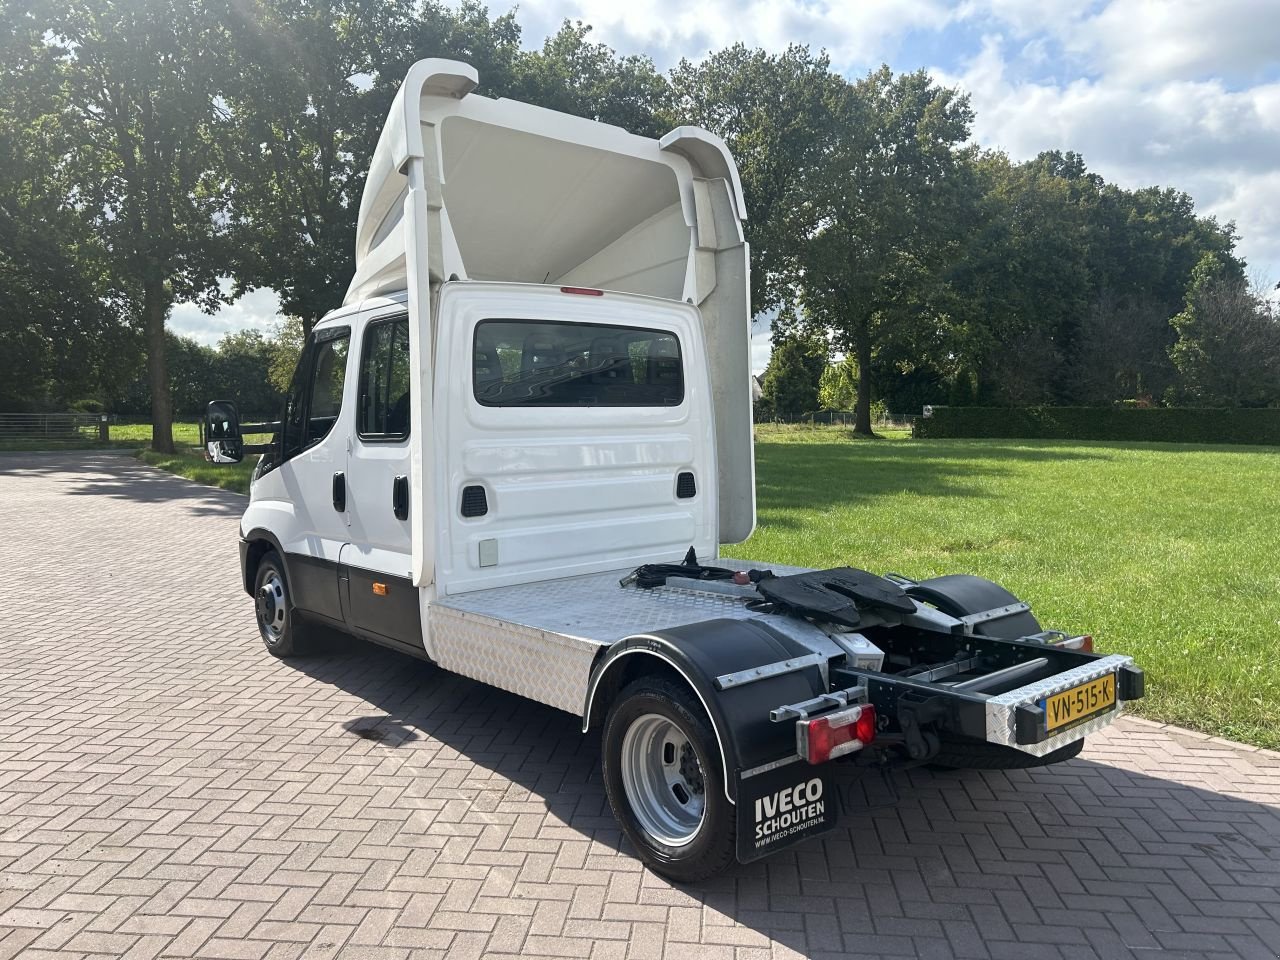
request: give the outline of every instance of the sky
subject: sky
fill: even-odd
[[[958,0],[698,0],[521,0],[518,13],[526,45],[536,46],[566,18],[592,24],[595,38],[622,53],[645,53],[662,69],[737,42],[779,51],[793,41],[828,50],[836,70],[853,78],[885,63],[899,73],[925,67],[938,82],[968,91],[976,114],[973,139],[1022,161],[1048,149],[1076,150],[1094,172],[1125,187],[1172,186],[1191,194],[1199,212],[1237,223],[1239,248],[1255,280],[1273,287],[1280,279],[1280,0]],[[249,326],[269,329],[276,321],[277,300],[270,291],[255,291],[211,317],[188,304],[174,308],[170,326],[210,344],[227,332]],[[753,369],[760,371],[768,357],[768,324],[759,322],[753,341]],[[490,2],[494,14],[505,9],[500,2]]]

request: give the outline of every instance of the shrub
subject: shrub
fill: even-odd
[[[912,435],[923,438],[999,438],[1097,440],[1280,445],[1280,409],[1154,408],[1031,407],[1021,408],[969,407],[935,407],[931,416],[916,418]]]

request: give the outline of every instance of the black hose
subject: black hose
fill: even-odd
[[[699,564],[694,550],[691,546],[682,563],[656,564],[646,564],[635,569],[630,576],[622,580],[623,584],[634,583],[642,589],[651,589],[665,585],[670,577],[679,577],[696,580],[717,581],[733,581],[738,571],[717,567]],[[764,578],[773,576],[771,571],[753,570],[746,572],[751,583],[755,583]]]

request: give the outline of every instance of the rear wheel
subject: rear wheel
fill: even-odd
[[[686,689],[662,679],[644,678],[626,687],[612,704],[604,726],[602,749],[606,793],[617,820],[646,863],[657,872],[676,881],[690,882],[704,879],[722,870],[734,859],[735,813],[725,794],[719,746],[703,710]]]
[[[260,561],[255,576],[255,612],[260,635],[268,651],[276,657],[285,658],[307,653],[309,639],[307,625],[300,622],[293,609],[283,565],[278,554],[272,551],[265,554]]]

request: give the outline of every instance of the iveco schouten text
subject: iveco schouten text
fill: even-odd
[[[829,760],[1015,768],[1063,761],[1143,692],[1143,676],[1128,656],[1092,654],[1090,639],[1042,629],[1024,602],[977,576],[947,576],[919,582],[852,569],[806,570],[725,559],[720,546],[745,540],[756,522],[749,361],[748,255],[742,187],[730,151],[708,131],[680,126],[659,140],[525,104],[474,95],[478,75],[464,63],[431,59],[413,65],[395,99],[372,161],[358,219],[355,274],[342,305],[310,331],[278,423],[242,425],[233,402],[211,402],[204,427],[207,455],[217,463],[261,453],[241,527],[242,570],[267,650],[281,658],[303,653],[314,625],[325,623],[581,717],[583,731],[602,730],[604,787],[622,827],[648,865],[675,880],[695,880],[833,829],[838,818]],[[270,443],[245,445],[244,436],[271,433]]]

